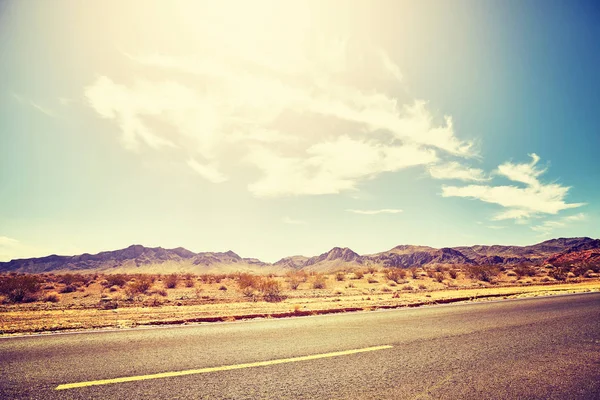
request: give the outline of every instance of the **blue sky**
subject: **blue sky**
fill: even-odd
[[[241,255],[271,261],[292,254],[315,255],[337,246],[347,246],[360,253],[381,252],[399,244],[423,244],[437,247],[476,244],[532,244],[552,237],[599,236],[600,118],[600,8],[593,2],[578,1],[270,2],[169,2],[113,1],[90,3],[67,1],[1,1],[0,6],[0,218],[0,259],[102,251],[140,243],[148,246],[185,247],[194,251],[236,251]]]

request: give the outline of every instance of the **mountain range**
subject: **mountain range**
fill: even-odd
[[[553,239],[529,246],[478,245],[447,248],[436,248],[425,246],[401,245],[380,253],[360,255],[348,248],[335,247],[329,251],[320,255],[311,257],[297,256],[286,257],[274,263],[266,263],[254,258],[242,258],[233,251],[221,252],[205,252],[195,253],[184,248],[165,249],[160,247],[151,248],[140,245],[133,245],[121,250],[106,251],[95,254],[84,254],[72,256],[49,255],[45,257],[14,260],[0,263],[0,272],[22,272],[33,273],[56,272],[97,272],[160,273],[183,272],[206,273],[226,273],[240,271],[267,273],[283,272],[287,270],[301,270],[327,272],[343,268],[348,268],[369,266],[406,268],[414,266],[430,266],[443,264],[498,265],[512,265],[525,262],[539,265],[549,263],[557,264],[600,263],[600,240],[586,237]]]

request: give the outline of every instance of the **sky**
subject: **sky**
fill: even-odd
[[[204,251],[232,251],[271,262],[288,255],[319,255],[335,246],[349,247],[362,255],[383,251],[404,243],[437,247],[480,244],[528,245],[555,237],[600,236],[600,22],[600,8],[595,1],[265,1],[20,1],[0,1],[0,260],[59,254],[93,253],[138,244]]]

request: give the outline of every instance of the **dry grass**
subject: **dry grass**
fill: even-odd
[[[392,307],[468,297],[479,297],[483,294],[501,295],[554,293],[572,290],[600,290],[600,280],[586,271],[574,271],[563,268],[546,268],[533,267],[533,271],[523,270],[512,274],[513,269],[481,272],[481,268],[463,266],[459,269],[411,269],[395,275],[398,269],[392,268],[371,272],[365,280],[363,270],[339,272],[328,274],[292,272],[284,276],[260,276],[244,273],[212,275],[177,274],[175,287],[166,290],[168,276],[132,274],[83,276],[78,274],[56,275],[48,274],[36,275],[0,274],[0,332],[5,333],[102,327],[117,327],[169,321],[196,320],[203,318],[214,320],[224,317],[258,316],[292,312],[297,315],[328,310],[352,310],[367,307]]]

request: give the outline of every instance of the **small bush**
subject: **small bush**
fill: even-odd
[[[219,288],[219,290],[223,291],[227,291],[228,290],[226,286],[225,285],[221,285]]]
[[[344,281],[345,279],[345,273],[343,272],[337,272],[335,276],[336,280],[339,281]]]
[[[176,288],[179,278],[176,272],[165,277],[164,280],[165,287],[171,289]]]
[[[367,280],[369,284],[379,283],[380,282],[373,277],[369,277]]]
[[[355,272],[354,270],[354,275],[353,279],[362,279],[364,276],[364,272],[360,270],[356,270]]]
[[[138,294],[143,294],[147,292],[150,288],[154,280],[152,276],[147,275],[143,275],[139,274],[134,281],[129,283],[128,288],[128,292],[133,295]]]
[[[434,274],[434,278],[437,282],[442,283],[445,277],[444,273],[442,272],[437,272]]]
[[[244,289],[249,287],[252,288],[258,288],[259,283],[261,278],[248,273],[241,273],[238,277],[238,284],[239,288],[243,290]]]
[[[419,284],[418,286],[419,290],[426,290],[427,288],[428,287],[424,284]]]
[[[402,290],[407,291],[412,291],[415,289],[410,285],[404,285],[402,288]]]
[[[64,283],[66,285],[73,285],[77,283],[81,284],[79,285],[84,285],[88,283],[91,279],[91,277],[82,275],[80,274],[72,274],[68,273],[61,276],[59,281],[60,283]]]
[[[513,270],[515,273],[519,278],[525,276],[534,277],[536,274],[536,270],[532,266],[524,264],[521,264],[516,267]]]
[[[45,294],[43,298],[43,301],[48,302],[56,303],[60,301],[60,295],[56,292],[50,292],[46,294]]]
[[[31,275],[8,275],[10,276],[0,277],[0,294],[4,295],[7,301],[13,303],[35,301],[37,298],[37,293],[41,286],[40,280],[37,276]]]
[[[325,289],[326,287],[326,283],[325,278],[321,275],[316,275],[314,280],[312,284],[312,288],[315,289]]]
[[[549,271],[548,275],[558,281],[565,281],[567,278],[567,273],[566,269],[559,267],[557,267],[550,271]]]
[[[252,287],[245,287],[245,288],[241,290],[244,297],[248,298],[256,302],[259,296],[257,290],[256,290]]]
[[[396,283],[400,283],[406,276],[406,271],[403,269],[397,268],[393,268],[385,271],[385,275],[387,279],[392,281]]]
[[[111,275],[106,275],[105,280],[106,281],[101,283],[107,287],[117,286],[118,287],[122,287],[126,284],[128,280],[126,276],[122,274],[109,274]]]
[[[418,272],[416,267],[412,267],[409,269],[412,279],[418,279]]]
[[[458,275],[458,271],[454,269],[450,269],[452,270],[449,270],[449,274],[450,278],[454,280],[457,279]]]
[[[291,289],[293,290],[297,290],[301,282],[297,277],[291,277],[288,279],[288,283]]]
[[[492,266],[484,266],[475,265],[467,267],[467,273],[470,278],[478,280],[485,282],[489,282],[498,274],[499,270]]]
[[[260,290],[262,294],[264,300],[268,302],[279,302],[285,299],[281,292],[281,286],[280,282],[274,279],[267,278],[262,281],[260,285]]]
[[[60,290],[60,293],[70,293],[78,291],[76,286],[72,284],[68,284]]]
[[[387,293],[392,292],[392,289],[390,287],[386,286],[384,286],[381,290],[382,292],[386,292]]]

